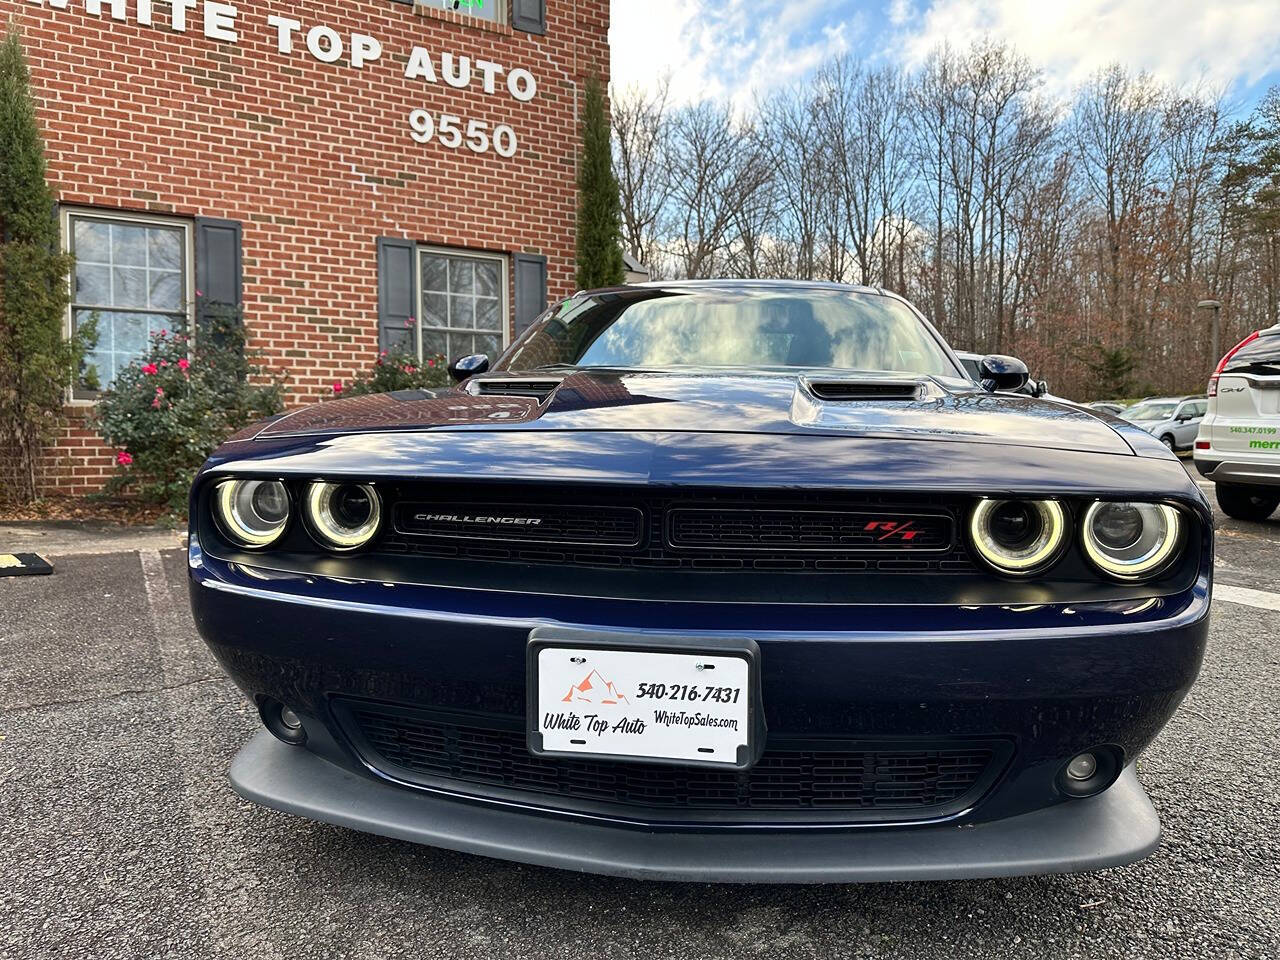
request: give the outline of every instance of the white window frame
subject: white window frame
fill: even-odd
[[[504,352],[510,342],[511,305],[512,293],[510,286],[510,258],[504,254],[464,248],[417,244],[415,256],[416,319],[415,328],[415,351],[419,363],[423,362],[424,304],[425,292],[422,281],[422,254],[429,254],[490,260],[498,263],[500,268],[501,338],[501,348]],[[451,362],[458,357],[446,357],[446,362]],[[493,331],[477,331],[483,333],[490,333]],[[492,363],[497,357],[490,357]],[[461,328],[443,328],[450,330]]]
[[[181,311],[186,313],[188,342],[195,338],[195,281],[194,224],[190,219],[112,209],[72,206],[59,207],[59,221],[62,248],[65,253],[73,253],[73,220],[86,219],[175,228],[183,230],[184,288],[189,296]],[[70,338],[74,332],[75,272],[74,265],[68,276],[69,301],[64,317],[64,337]],[[97,402],[97,397],[77,396],[76,382],[67,387],[67,400],[71,405],[90,406]],[[126,307],[120,312],[130,312]]]
[[[509,4],[508,0],[485,0],[485,3],[493,3],[497,15],[492,19],[471,15],[467,9],[453,9],[453,0],[410,0],[417,5],[444,12],[452,12],[464,16],[472,16],[477,22],[498,25],[505,25],[509,22],[508,9]]]

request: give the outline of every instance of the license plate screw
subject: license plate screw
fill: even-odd
[[[570,662],[576,664],[582,664],[586,662],[586,657],[575,656],[570,658]]]

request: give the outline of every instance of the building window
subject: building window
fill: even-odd
[[[424,6],[471,15],[475,18],[500,23],[505,22],[504,11],[506,0],[415,0]]]
[[[191,231],[184,222],[144,217],[69,211],[65,223],[68,249],[75,256],[70,317],[73,328],[96,316],[98,337],[96,347],[86,355],[81,387],[89,391],[108,388],[122,370],[145,353],[151,333],[186,326],[190,318]]]
[[[484,353],[494,360],[503,350],[507,326],[507,293],[506,258],[495,255],[444,251],[428,248],[419,250],[421,305],[419,316],[419,358],[442,355],[450,361],[474,353]]]

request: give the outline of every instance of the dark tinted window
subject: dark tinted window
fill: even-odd
[[[497,368],[518,371],[553,365],[642,368],[699,367],[785,367],[888,371],[956,377],[961,375],[940,344],[908,306],[890,297],[840,290],[792,288],[667,290],[639,287],[632,291],[569,300],[544,316],[507,353]]]
[[[1224,367],[1223,373],[1246,372],[1268,375],[1280,375],[1280,334],[1271,334],[1258,337],[1243,347],[1233,355]]]

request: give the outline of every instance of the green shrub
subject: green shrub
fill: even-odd
[[[245,353],[243,325],[238,315],[230,312],[213,320],[193,341],[181,330],[153,334],[146,355],[122,371],[97,404],[96,417],[100,433],[116,453],[118,472],[105,486],[108,493],[130,490],[147,500],[183,508],[194,475],[216,446],[238,429],[283,410],[283,380],[263,370],[257,355]]]
[[[334,397],[392,392],[399,390],[421,388],[435,388],[448,385],[450,381],[445,358],[440,355],[427,358],[421,365],[414,357],[399,351],[390,353],[382,351],[367,373],[353,379],[350,383],[334,382],[333,387]]]

